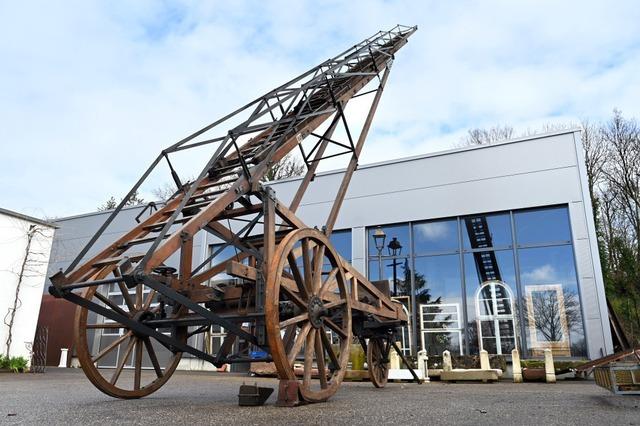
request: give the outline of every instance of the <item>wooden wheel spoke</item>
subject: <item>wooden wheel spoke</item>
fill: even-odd
[[[332,290],[336,288],[338,283],[337,282],[336,277],[338,270],[337,266],[331,270],[328,275],[325,281],[320,289],[318,293],[320,298],[322,298],[325,293]]]
[[[102,323],[96,323],[86,324],[85,327],[87,329],[114,329],[125,328],[122,324],[115,322],[104,322]]]
[[[155,289],[152,289],[147,296],[143,304],[142,309],[143,310],[148,310],[156,294],[157,293]]]
[[[334,332],[339,335],[342,339],[346,339],[347,338],[347,334],[336,324],[331,320],[326,317],[322,319],[324,323],[325,324]]]
[[[95,297],[101,301],[106,305],[116,312],[126,317],[131,317],[131,314],[125,311],[117,305],[107,297],[103,295],[96,291],[95,296]]]
[[[155,371],[158,378],[161,378],[163,375],[163,373],[158,360],[154,349],[152,343],[148,337],[144,338],[144,343],[146,347],[147,351],[148,354]]]
[[[283,337],[283,342],[285,350],[285,352],[289,353],[294,343],[295,335],[297,329],[297,325],[292,325],[288,327],[287,328]]]
[[[304,286],[306,290],[307,294],[313,294],[313,281],[312,272],[311,259],[309,255],[309,242],[308,238],[303,238],[301,244],[302,248],[302,252],[304,273]]]
[[[295,341],[291,350],[288,354],[288,361],[290,365],[294,362],[298,354],[301,350],[305,342],[306,338],[308,334],[311,329],[311,325],[308,321],[301,329],[298,335],[295,340]]]
[[[130,312],[135,312],[136,310],[134,301],[131,298],[131,294],[130,296],[129,290],[123,282],[118,282],[118,286],[123,297],[124,301],[128,308]]]
[[[142,307],[143,300],[143,291],[142,284],[138,284],[136,287],[136,297],[135,306],[139,309],[143,308]]]
[[[301,322],[309,319],[309,316],[307,312],[305,312],[301,314],[293,317],[287,320],[280,322],[280,328],[282,329],[294,324],[297,324]]]
[[[323,263],[325,251],[325,245],[319,245],[314,250],[313,264],[312,285],[312,290],[314,293],[319,294],[319,290],[322,282],[322,275]]]
[[[323,326],[319,330],[322,343],[332,363],[334,368],[339,369],[340,365],[339,361],[333,349],[331,342]]]
[[[330,309],[346,304],[346,299],[341,299],[337,300],[324,304],[324,308],[329,309]]]
[[[141,380],[142,364],[143,344],[141,339],[136,339],[135,346],[135,357],[134,386],[134,390],[140,390]]]
[[[298,293],[291,289],[287,284],[283,283],[283,285],[281,285],[281,288],[287,295],[291,300],[293,302],[301,308],[303,309],[307,309],[307,303],[300,297]]]
[[[129,337],[130,337],[132,333],[130,331],[125,334],[121,336],[109,345],[103,349],[94,357],[90,360],[94,363],[96,363],[110,352],[116,348],[125,340]]]
[[[315,344],[315,339],[316,329],[311,329],[306,338],[305,349],[304,365],[303,380],[304,385],[308,387],[310,383],[312,375],[313,365],[313,356]]]
[[[121,373],[124,366],[129,358],[135,344],[136,338],[132,336],[130,336],[129,344],[128,345],[123,356],[120,359],[112,377],[110,382],[113,386],[117,381]]]
[[[322,389],[327,389],[327,376],[325,367],[324,352],[320,336],[321,330],[313,330],[316,331],[314,340],[315,344],[315,349],[316,361],[320,383]]]
[[[308,300],[308,295],[306,287],[304,284],[304,278],[301,273],[299,267],[296,262],[296,258],[292,253],[288,253],[287,260],[297,286],[301,295],[303,300]]]

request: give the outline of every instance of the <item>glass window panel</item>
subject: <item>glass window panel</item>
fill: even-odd
[[[352,258],[352,236],[351,229],[346,230],[334,231],[331,236],[330,240],[332,244],[340,256],[341,256],[351,264]]]
[[[509,214],[505,213],[504,214],[482,215],[477,215],[465,217],[461,219],[463,245],[465,249],[473,249],[493,247],[508,247],[512,245],[511,226]]]
[[[512,315],[512,304],[517,300],[508,297],[516,297],[516,277],[513,250],[498,250],[481,252],[467,253],[463,255],[466,287],[467,319],[467,330],[469,342],[469,354],[477,354],[479,350],[477,314],[492,318],[496,315]],[[491,351],[485,347],[489,353],[498,353],[493,320],[482,322],[482,338],[492,337],[495,341],[490,345]],[[495,285],[496,293],[494,296],[491,286],[484,286],[478,296],[477,292],[481,285],[488,280],[502,281],[506,287]],[[494,299],[497,306],[494,307]]]
[[[500,250],[494,251],[468,253],[464,254],[464,258],[465,281],[467,293],[467,311],[468,321],[475,323],[476,315],[476,293],[481,285],[486,281],[492,279],[504,282],[515,296],[516,290],[516,279],[514,258],[512,250]],[[484,310],[480,314],[493,314],[492,301],[492,296],[490,287],[486,287],[481,291],[479,307]],[[489,264],[485,261],[489,259]]]
[[[572,245],[563,246],[521,249],[518,252],[520,267],[523,300],[521,304],[526,332],[527,345],[531,356],[542,356],[546,348],[551,348],[555,356],[565,356],[582,357],[586,355],[586,350],[582,317]]]
[[[413,225],[413,232],[414,250],[415,254],[422,254],[438,252],[454,252],[459,249],[458,238],[458,227],[456,218],[447,220],[431,221]]]
[[[419,258],[415,259],[415,269],[414,277],[416,302],[420,307],[423,317],[420,332],[424,341],[425,348],[430,355],[440,354],[446,349],[455,354],[460,354],[461,334],[463,330],[462,326],[461,293],[461,282],[460,263],[458,255],[442,255]],[[445,328],[451,331],[447,333],[435,331],[436,330]]]
[[[389,252],[387,246],[395,236],[402,246],[403,246],[401,254],[404,255],[408,254],[409,248],[409,224],[402,224],[400,225],[394,225],[380,226],[386,235],[382,252],[382,256],[388,256]],[[368,255],[378,257],[378,251],[376,247],[376,242],[373,237],[375,231],[378,227],[372,227],[367,229],[368,239]]]
[[[460,263],[458,255],[442,255],[419,258],[415,259],[415,285],[417,304],[459,304],[461,303],[461,284]]]
[[[563,242],[567,242],[571,240],[568,210],[565,206],[515,212],[514,217],[516,233],[516,238],[518,245],[540,244],[544,243]]]

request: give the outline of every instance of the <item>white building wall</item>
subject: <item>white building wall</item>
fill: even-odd
[[[9,356],[22,356],[30,360],[30,345],[34,339],[54,232],[53,226],[37,223],[0,212],[0,353],[6,354],[9,329],[8,325],[13,308],[21,269],[25,258],[27,247],[27,235],[31,226],[37,227],[29,249],[29,253],[18,295],[19,300],[15,314],[14,324],[12,330],[12,342],[10,347]]]

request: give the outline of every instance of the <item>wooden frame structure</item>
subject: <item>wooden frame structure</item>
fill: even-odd
[[[69,267],[51,277],[50,293],[78,304],[75,331],[78,358],[89,379],[103,392],[118,398],[137,398],[150,394],[164,384],[178,365],[182,352],[190,353],[219,367],[225,363],[263,361],[275,363],[280,379],[299,397],[311,402],[324,401],[338,389],[346,370],[350,343],[354,333],[366,348],[366,339],[374,339],[369,348],[373,383],[381,387],[386,381],[386,366],[396,327],[408,321],[401,307],[336,253],[329,240],[386,82],[395,53],[405,44],[418,27],[397,26],[389,31],[382,31],[162,151]],[[165,161],[177,190],[171,199],[128,232],[93,256],[86,256],[110,224],[153,171]],[[309,228],[295,214],[321,160],[338,155],[348,155],[349,162],[323,230]],[[279,202],[274,191],[260,183],[269,168],[295,149],[299,149],[308,168],[290,205]],[[184,183],[172,165],[171,156],[182,150],[215,147],[210,158],[196,179]],[[213,325],[224,327],[228,334],[217,354],[207,354],[189,343],[189,337],[206,332]],[[353,134],[344,111],[349,100],[368,94],[371,100],[366,119],[357,137]],[[193,268],[194,237],[200,232],[209,232],[224,242],[206,261]],[[89,334],[107,328],[121,328],[125,333],[106,347],[92,350],[87,342]],[[114,371],[102,371],[97,363],[115,350],[122,354]],[[238,338],[264,357],[230,353]],[[239,282],[213,285],[210,279],[222,272],[237,277]],[[234,247],[238,254],[216,264],[215,260],[225,247]],[[119,288],[122,297],[116,302],[105,295],[104,288]],[[172,356],[162,361],[157,353],[158,344],[169,350]],[[171,256],[180,260],[178,269],[165,264]],[[333,135],[339,127],[346,138],[341,142]],[[145,371],[142,361],[148,358],[153,368]],[[378,84],[373,90],[361,90],[370,84]],[[129,358],[134,368],[126,368]]]

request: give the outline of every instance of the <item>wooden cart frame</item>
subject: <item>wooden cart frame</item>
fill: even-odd
[[[336,252],[329,239],[389,75],[392,59],[417,27],[398,26],[389,31],[380,32],[168,148],[160,154],[68,268],[51,277],[50,293],[77,304],[75,335],[78,358],[88,378],[103,392],[118,398],[138,398],[154,392],[166,382],[178,365],[182,353],[189,353],[216,366],[241,362],[273,362],[282,382],[281,391],[311,402],[324,401],[336,392],[345,374],[352,336],[357,336],[368,354],[370,376],[375,386],[384,386],[387,379],[389,350],[395,346],[395,329],[408,321],[399,303],[393,302],[384,286],[374,285]],[[160,164],[165,162],[178,190],[169,200],[123,236],[92,256],[86,256],[139,187]],[[321,160],[338,155],[347,155],[350,159],[324,227],[320,230],[308,227],[295,214]],[[299,149],[308,168],[291,203],[287,205],[278,200],[274,191],[261,183],[269,168],[295,149]],[[172,165],[171,156],[182,150],[215,147],[214,152],[196,179],[184,183]],[[227,335],[216,355],[207,353],[190,344],[189,337],[208,331],[213,324],[225,328]],[[356,139],[344,111],[350,100],[369,94],[370,103],[366,119]],[[210,232],[223,242],[205,261],[193,268],[194,239],[199,232]],[[92,349],[87,335],[107,328],[124,330],[124,334],[104,348]],[[117,350],[120,355],[115,370],[100,369],[97,363]],[[211,283],[211,279],[222,272],[238,278],[236,283]],[[121,293],[121,304],[105,296],[107,288],[118,288]],[[242,339],[252,351],[232,353],[235,340]],[[237,254],[220,262],[215,260],[226,247],[233,247]],[[162,361],[157,353],[158,344],[170,350],[171,357]],[[169,256],[179,259],[179,268],[166,266]],[[347,140],[338,141],[334,134],[339,127]],[[143,369],[143,358],[149,359],[152,370]],[[378,85],[372,90],[361,91],[370,83]],[[134,248],[146,249],[134,254]],[[292,400],[282,394],[280,400]],[[126,368],[130,359],[133,368]]]

